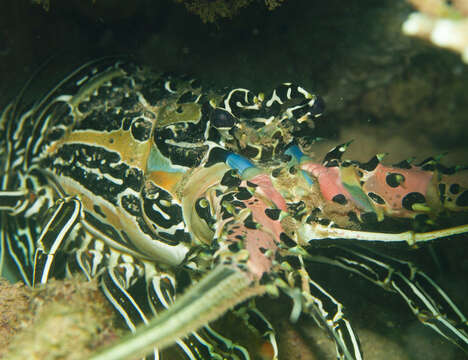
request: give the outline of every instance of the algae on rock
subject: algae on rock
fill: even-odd
[[[86,358],[97,348],[115,339],[119,336],[114,325],[115,314],[102,294],[98,289],[96,281],[86,282],[82,277],[76,276],[65,281],[51,280],[46,287],[38,289],[30,289],[21,283],[11,284],[0,278],[0,358],[13,360],[18,359],[65,359],[69,360]]]

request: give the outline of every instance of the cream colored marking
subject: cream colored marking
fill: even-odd
[[[112,226],[119,232],[124,230],[131,240],[131,245],[138,249],[141,257],[158,261],[167,264],[175,266],[179,265],[184,259],[188,251],[187,245],[183,243],[174,246],[153,239],[148,235],[141,232],[137,220],[120,207],[116,206],[101,198],[96,197],[96,195],[71,178],[59,177],[59,182],[66,194],[73,195],[79,195],[84,209],[89,211],[97,215],[93,208],[97,204],[106,217],[96,216],[104,222]],[[106,241],[106,236],[103,236],[101,240]],[[115,246],[111,242],[109,246]],[[115,239],[110,240],[115,241]]]
[[[197,243],[210,243],[214,235],[212,230],[198,216],[194,208],[197,199],[211,187],[215,185],[219,182],[226,171],[230,169],[229,166],[224,163],[219,163],[207,168],[198,168],[190,174],[190,176],[184,186],[182,197],[182,205],[183,215],[188,231]]]
[[[283,103],[280,98],[277,94],[275,89],[270,99],[266,102],[266,106],[269,107],[270,107],[274,104],[272,103],[278,102],[279,104],[283,104]]]
[[[62,139],[53,144],[47,151],[49,154],[53,154],[59,148],[64,144],[70,144],[77,143],[103,147],[108,150],[116,152],[121,156],[121,161],[133,167],[146,171],[147,161],[152,144],[151,139],[145,142],[140,142],[135,140],[129,131],[117,130],[109,132],[105,132],[90,130],[75,130],[67,135]]]

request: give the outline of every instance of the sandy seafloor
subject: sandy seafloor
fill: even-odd
[[[138,61],[159,70],[190,74],[215,87],[244,87],[257,91],[267,91],[283,81],[293,81],[322,96],[328,109],[319,121],[330,122],[325,141],[317,145],[316,154],[319,159],[333,145],[352,139],[356,140],[345,157],[365,161],[376,153],[389,152],[388,164],[413,156],[421,159],[447,151],[446,164],[468,165],[468,66],[462,63],[458,56],[403,36],[400,32],[401,23],[412,9],[402,0],[373,1],[365,0],[339,1],[289,0],[280,8],[270,13],[259,5],[246,8],[234,19],[207,25],[170,1],[126,1],[96,0],[102,7],[93,7],[85,1],[53,1],[48,13],[24,0],[0,0],[0,107],[5,106],[38,67],[52,57],[51,65],[45,67],[27,93],[30,102],[74,65],[96,56],[119,53],[133,54]],[[417,322],[401,299],[349,274],[322,266],[314,268],[318,280],[345,305],[350,319],[360,335],[366,359],[443,359],[447,360],[466,359],[466,355]],[[468,236],[460,236],[455,239],[434,242],[433,247],[441,266],[437,267],[429,249],[409,250],[403,246],[396,252],[400,257],[414,261],[444,287],[464,312],[468,314]],[[334,359],[334,346],[310,320],[304,318],[296,325],[289,324],[290,303],[281,297],[281,301],[260,300],[259,304],[270,316],[280,335],[281,359]]]

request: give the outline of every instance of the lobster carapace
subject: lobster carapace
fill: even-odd
[[[25,282],[32,286],[46,283],[50,276],[81,272],[89,279],[98,278],[103,292],[136,335],[118,347],[97,355],[95,359],[116,358],[152,351],[152,358],[160,358],[162,348],[174,342],[182,357],[189,359],[250,359],[249,351],[214,331],[207,323],[235,306],[241,322],[253,325],[271,346],[273,359],[279,356],[273,328],[259,310],[245,300],[256,295],[286,293],[294,302],[291,318],[297,319],[302,312],[311,315],[334,339],[339,359],[362,359],[359,341],[337,300],[312,279],[307,269],[311,262],[333,265],[355,273],[389,291],[400,294],[420,320],[466,351],[468,347],[467,319],[439,286],[411,264],[369,250],[369,241],[407,242],[411,245],[442,237],[468,232],[467,224],[439,230],[432,225],[446,214],[468,211],[468,170],[444,167],[433,158],[414,166],[407,160],[393,166],[383,165],[379,154],[366,163],[341,159],[349,143],[333,148],[320,163],[311,156],[323,110],[323,100],[298,86],[284,83],[269,94],[255,94],[243,88],[224,91],[205,90],[191,78],[157,74],[126,62],[113,62],[103,59],[86,64],[69,75],[26,111],[20,109],[21,98],[13,102],[4,110],[1,121],[2,141],[1,151],[2,187],[0,192],[1,228],[0,266],[5,256],[11,257]],[[408,228],[397,234],[375,231],[386,219],[401,219]],[[134,295],[143,278],[146,305]],[[431,231],[415,232],[410,225],[417,222]],[[350,245],[349,239],[361,241],[364,246]],[[136,330],[138,323],[150,323],[143,330]],[[331,245],[323,247],[329,239],[335,239]],[[155,321],[150,319],[165,310]]]

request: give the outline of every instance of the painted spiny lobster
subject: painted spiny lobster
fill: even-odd
[[[32,287],[47,283],[49,277],[82,273],[89,279],[98,278],[103,292],[131,329],[133,334],[117,345],[94,356],[94,360],[147,356],[155,360],[164,357],[163,349],[173,343],[184,359],[250,359],[249,351],[210,328],[209,323],[234,307],[242,323],[255,327],[271,346],[272,359],[279,358],[273,325],[246,299],[263,294],[287,294],[293,301],[292,320],[298,319],[301,313],[310,314],[335,342],[338,358],[348,360],[363,359],[358,338],[347,319],[342,305],[314,279],[308,268],[312,262],[339,267],[359,275],[390,292],[400,295],[420,321],[468,352],[468,327],[466,317],[437,284],[412,264],[373,251],[368,242],[406,242],[412,246],[431,240],[468,232],[468,224],[439,229],[436,224],[447,215],[468,212],[468,171],[463,168],[448,168],[431,158],[416,166],[406,160],[394,166],[383,165],[379,154],[366,163],[341,159],[349,143],[334,147],[320,163],[310,157],[324,105],[320,98],[293,84],[283,84],[267,96],[242,89],[223,91],[204,90],[191,78],[158,75],[127,62],[99,59],[76,69],[29,109],[21,111],[21,96],[4,110],[1,120],[1,157],[2,179],[0,195],[1,237],[0,269],[7,256],[15,263],[24,281]],[[384,234],[377,229],[388,221],[396,221],[405,232]],[[146,305],[135,293],[143,285]]]

